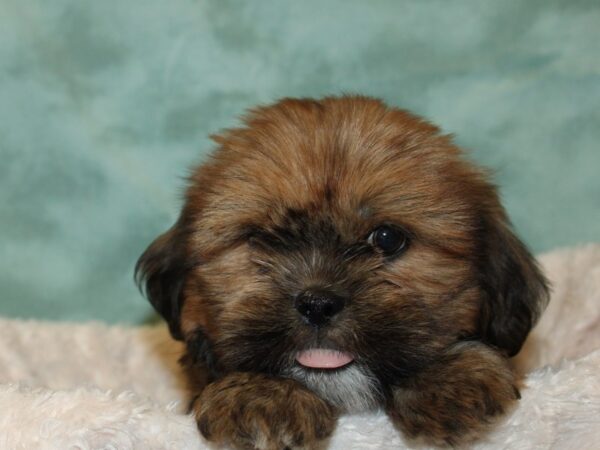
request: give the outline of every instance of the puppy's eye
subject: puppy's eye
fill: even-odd
[[[382,225],[371,232],[367,240],[368,243],[379,249],[387,256],[396,254],[406,249],[408,245],[408,237],[404,231],[396,227],[389,225]]]

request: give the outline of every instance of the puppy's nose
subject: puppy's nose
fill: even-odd
[[[310,324],[319,327],[327,324],[331,318],[342,310],[345,305],[345,301],[344,297],[323,289],[311,288],[302,292],[296,296],[294,304],[295,308],[304,318]]]

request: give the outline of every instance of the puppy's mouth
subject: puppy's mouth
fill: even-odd
[[[312,369],[328,370],[341,368],[348,365],[354,361],[354,357],[350,353],[330,349],[318,348],[300,351],[296,356],[296,362],[301,366]]]

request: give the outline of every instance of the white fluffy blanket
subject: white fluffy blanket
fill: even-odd
[[[0,319],[0,449],[208,449],[199,436],[192,418],[182,413],[185,393],[176,362],[180,349],[179,344],[171,341],[164,327],[111,327],[95,323],[81,324],[64,324]],[[527,374],[521,400],[517,409],[499,425],[476,449],[587,449],[600,448],[600,244],[557,251],[541,256],[540,260],[553,284],[553,297],[548,309],[515,362],[517,368]],[[329,449],[399,449],[408,447],[383,414],[343,417],[329,445]]]

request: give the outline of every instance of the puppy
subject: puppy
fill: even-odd
[[[460,150],[434,126],[408,112],[388,107],[380,101],[359,96],[285,100],[250,111],[242,126],[212,137],[218,146],[211,159],[192,174],[180,217],[171,229],[156,239],[139,259],[135,273],[155,309],[165,318],[175,339],[184,340],[187,350],[182,362],[195,395],[191,406],[202,434],[210,441],[240,449],[316,448],[333,432],[339,413],[384,409],[407,438],[421,439],[432,445],[455,446],[476,439],[494,419],[508,410],[519,396],[507,358],[516,354],[548,301],[547,283],[529,252],[515,236],[495,190],[481,170],[462,158]]]

